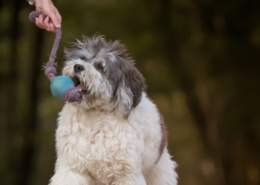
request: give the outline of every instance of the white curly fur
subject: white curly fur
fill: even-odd
[[[131,108],[133,100],[127,89],[126,83],[119,87],[121,88],[121,97],[113,102],[109,101],[112,95],[112,86],[110,81],[96,71],[91,62],[87,63],[79,59],[74,58],[69,60],[64,68],[64,74],[74,76],[73,65],[80,64],[84,66],[86,71],[78,75],[83,84],[86,83],[91,92],[85,98],[81,103],[66,103],[59,115],[56,133],[56,141],[57,159],[55,169],[55,173],[50,181],[50,185],[177,185],[177,176],[175,170],[176,164],[171,158],[166,147],[160,152],[163,135],[160,116],[159,112],[156,107],[143,91],[141,94],[140,100],[136,106]],[[126,115],[120,113],[120,109],[115,109],[120,103],[116,102],[126,100],[121,104],[128,106],[130,112]],[[80,42],[81,52],[83,47],[88,54],[92,52],[87,46],[84,47],[84,42]],[[115,61],[117,57],[115,53],[109,51],[108,55],[112,55]],[[91,97],[95,99],[89,103]],[[104,54],[97,56],[102,58]]]

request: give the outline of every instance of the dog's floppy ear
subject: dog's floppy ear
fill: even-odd
[[[120,82],[120,86],[117,88],[116,95],[117,108],[120,113],[125,117],[129,117],[128,116],[131,110],[133,103],[133,95],[130,89],[126,87],[124,83],[122,82]]]
[[[121,78],[116,91],[116,96],[118,104],[118,109],[122,112],[124,116],[128,116],[132,108],[136,107],[140,101],[143,92],[145,87],[144,83],[144,79],[142,75],[135,67],[133,62],[131,61],[125,60],[121,58],[119,61],[119,66],[121,75]]]
[[[129,68],[125,74],[125,78],[124,78],[126,85],[131,91],[133,98],[132,96],[133,100],[132,103],[132,107],[136,107],[140,101],[142,93],[144,90],[144,79],[141,73],[137,70],[133,64],[132,64],[130,68]]]

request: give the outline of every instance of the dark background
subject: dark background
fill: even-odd
[[[148,93],[158,106],[164,116],[169,132],[169,147],[178,165],[179,185],[260,185],[260,179],[260,63],[259,59],[260,47],[260,1],[254,0],[73,0],[56,0],[55,2],[63,17],[63,39],[62,48],[69,45],[75,39],[85,35],[103,34],[109,39],[118,39],[125,43],[147,81]],[[53,171],[55,157],[54,148],[54,133],[56,125],[57,112],[61,109],[63,102],[51,96],[49,90],[49,82],[44,76],[40,66],[47,61],[52,41],[53,35],[35,28],[27,19],[27,15],[32,8],[23,0],[0,0],[0,103],[0,185],[46,185]],[[61,67],[63,53],[61,48],[58,60]]]

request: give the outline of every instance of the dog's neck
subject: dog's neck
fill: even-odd
[[[114,116],[120,119],[127,119],[129,115],[130,114],[126,114],[120,110],[118,106],[111,102],[110,103],[104,104],[99,104],[101,105],[96,104],[78,103],[67,103],[66,106],[68,106],[73,107],[73,108],[77,114],[90,115],[98,114],[99,115],[107,115]]]

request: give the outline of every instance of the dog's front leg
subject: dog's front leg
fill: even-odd
[[[56,168],[55,173],[50,180],[50,181],[49,185],[89,185],[93,184],[90,182],[92,181],[90,177],[86,174],[81,174],[76,171],[72,170],[68,168],[59,166],[60,167]]]
[[[143,174],[139,173],[137,174],[130,174],[120,178],[116,180],[111,184],[113,185],[146,185],[146,182],[144,177]]]

